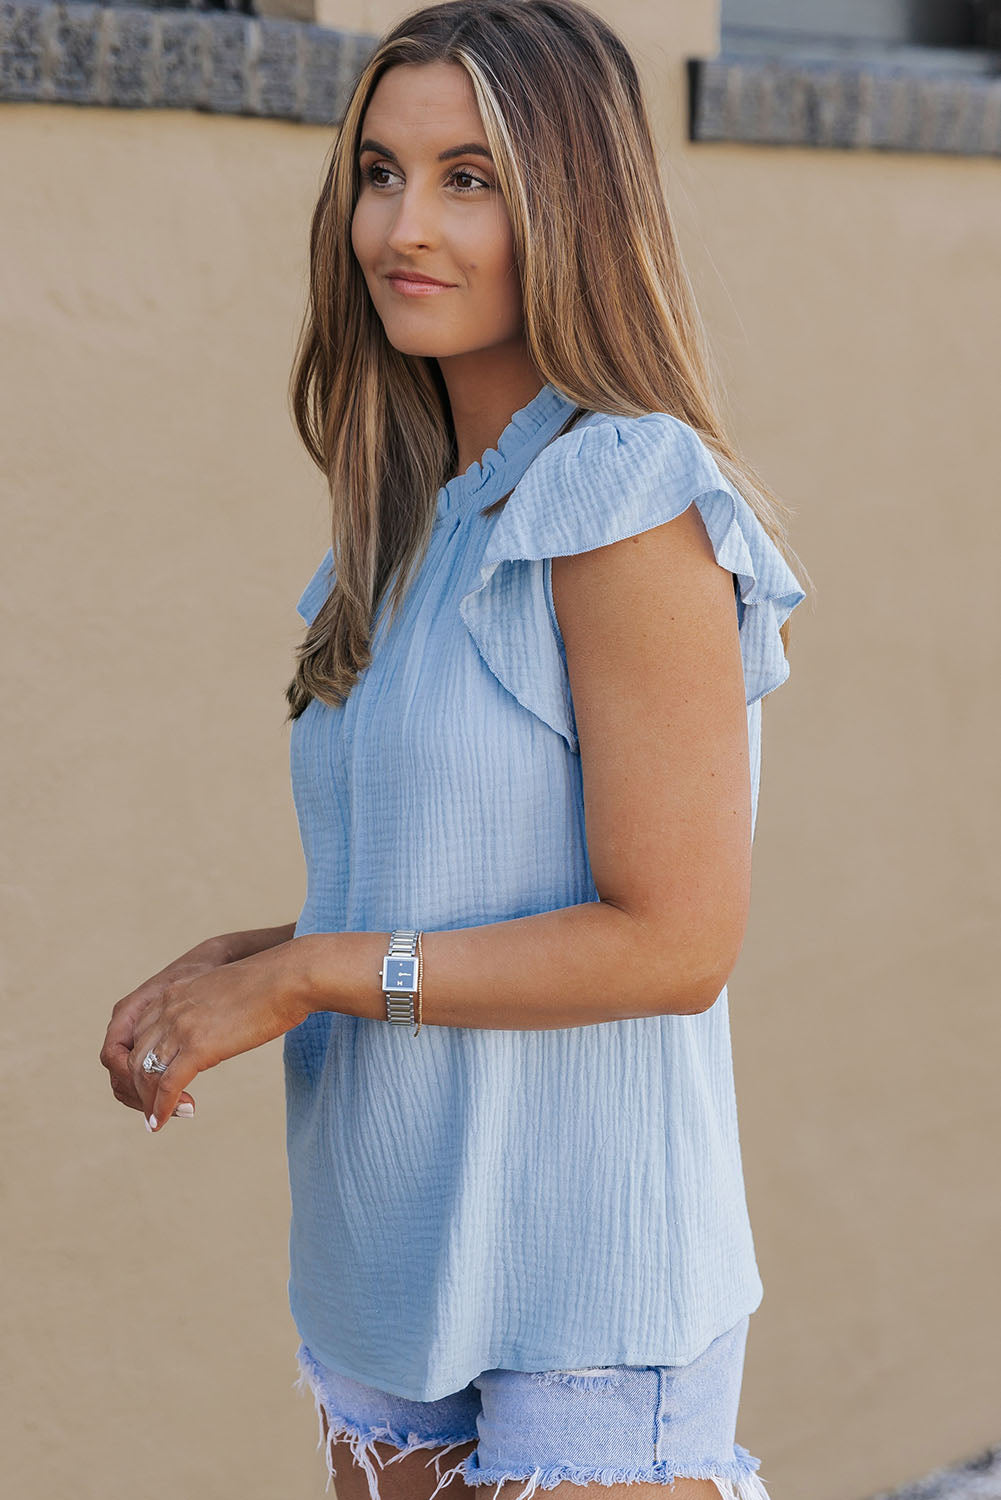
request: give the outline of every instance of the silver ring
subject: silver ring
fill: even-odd
[[[142,1069],[147,1075],[152,1074],[160,1074],[166,1071],[168,1065],[159,1060],[154,1049],[151,1048],[147,1053],[142,1062]]]

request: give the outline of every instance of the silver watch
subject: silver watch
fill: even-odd
[[[396,929],[391,933],[389,948],[379,972],[382,988],[386,997],[387,1021],[396,1024],[414,1025],[414,1002],[418,989],[419,958],[417,954],[418,929]]]

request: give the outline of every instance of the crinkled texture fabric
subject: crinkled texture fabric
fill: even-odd
[[[687,1364],[762,1300],[741,1170],[726,988],[707,1011],[546,1030],[397,1026],[335,1012],[315,1012],[284,1037],[291,1218],[289,1304],[302,1340],[329,1369],[404,1398],[428,1402],[461,1389],[482,1371]],[[496,447],[441,489],[428,550],[393,624],[379,611],[371,661],[340,709],[313,700],[291,728],[291,781],[307,870],[307,893],[295,933],[419,927],[427,932],[488,924],[599,899],[587,858],[580,756],[564,650],[552,601],[551,559],[640,533],[697,504],[720,564],[732,572],[746,691],[754,821],[757,815],[762,698],[788,676],[778,628],[804,594],[773,543],[690,426],[662,412],[629,418],[593,412],[561,433],[575,406],[549,384],[509,422]],[[311,622],[332,583],[329,549],[298,601],[301,617]],[[508,494],[503,510],[484,518],[481,509]]]
[[[411,1402],[331,1372],[302,1343],[297,1351],[298,1389],[313,1393],[329,1482],[343,1472],[344,1459],[334,1445],[347,1444],[353,1464],[365,1471],[371,1500],[381,1500],[383,1492],[376,1466],[388,1467],[421,1448],[433,1450],[424,1467],[434,1466],[438,1493],[461,1476],[461,1485],[493,1486],[496,1493],[507,1481],[527,1481],[519,1500],[564,1483],[616,1485],[640,1481],[670,1485],[676,1476],[712,1481],[725,1500],[769,1500],[757,1470],[761,1463],[735,1440],[748,1321],[746,1315],[686,1367],[611,1367],[526,1373],[500,1369],[484,1371],[459,1392],[430,1403]],[[473,1442],[476,1446],[457,1462],[441,1472],[446,1453]],[[399,1450],[387,1457],[385,1445]]]

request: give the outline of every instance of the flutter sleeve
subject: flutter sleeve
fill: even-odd
[[[296,605],[296,610],[307,625],[311,625],[323,604],[333,583],[332,549],[328,548],[320,564],[307,584]]]
[[[598,415],[551,442],[531,465],[501,510],[484,552],[478,585],[460,599],[460,614],[486,666],[517,701],[563,737],[574,752],[578,746],[565,654],[552,602],[549,561],[612,543],[674,519],[695,502],[704,523],[718,563],[734,575],[739,637],[748,706],[784,682],[790,671],[778,630],[806,593],[746,500],[725,477],[705,443],[688,424],[664,412],[633,417]]]

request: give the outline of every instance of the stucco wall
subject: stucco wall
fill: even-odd
[[[0,103],[3,239],[0,338],[5,829],[3,855],[7,1399],[0,1420],[6,1486],[20,1497],[307,1497],[324,1491],[312,1403],[293,1393],[295,1334],[285,1304],[288,1210],[280,1047],[272,1043],[197,1080],[198,1117],[152,1137],[113,1100],[97,1055],[112,1003],[171,957],[212,932],[294,920],[305,889],[288,781],[283,692],[301,626],[293,605],[325,546],[325,490],[294,436],[284,394],[303,297],[308,223],[330,137],[327,128],[193,113]],[[997,1440],[998,1045],[999,639],[994,613],[999,514],[995,448],[1001,218],[997,160],[686,142],[684,58],[715,51],[715,7],[704,0],[667,13],[653,2],[602,6],[638,55],[663,149],[666,187],[728,387],[735,426],[753,461],[798,511],[793,539],[819,590],[792,618],[792,679],[767,703],[751,929],[729,989],[745,1174],[766,1298],[751,1324],[738,1439],[759,1456],[773,1500],[856,1500]],[[401,9],[330,4],[319,21],[376,32]]]

